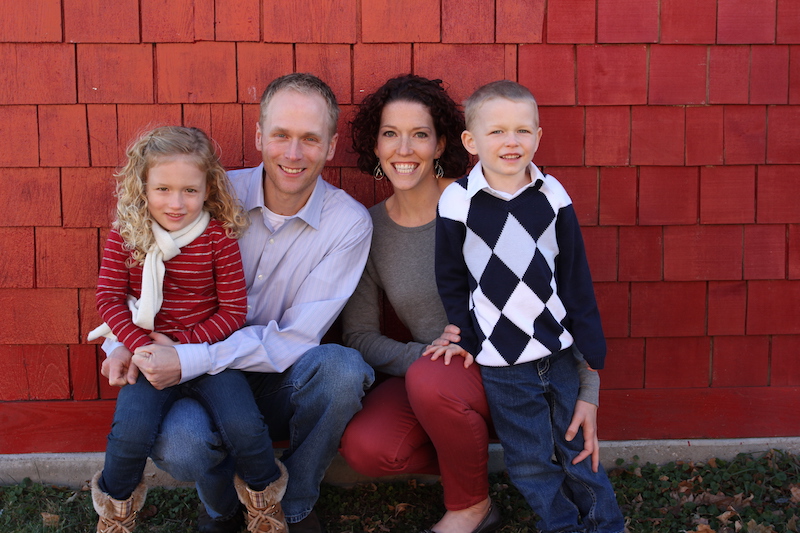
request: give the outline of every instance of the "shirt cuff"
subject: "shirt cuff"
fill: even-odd
[[[180,383],[186,382],[199,376],[210,372],[212,368],[209,346],[206,342],[202,344],[179,344],[174,346],[178,355],[181,368],[181,378]]]
[[[113,352],[116,348],[120,347],[124,347],[124,344],[118,341],[112,340],[106,337],[101,347],[107,356]]]

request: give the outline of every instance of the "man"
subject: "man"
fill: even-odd
[[[371,220],[365,208],[342,191],[325,182],[320,175],[325,163],[334,157],[337,139],[338,104],[328,85],[309,74],[291,74],[274,80],[263,93],[255,141],[264,161],[261,166],[229,172],[236,193],[250,217],[251,226],[240,242],[248,293],[247,326],[215,345],[152,345],[134,355],[130,368],[125,361],[126,354],[114,350],[102,367],[111,384],[123,385],[138,368],[156,388],[176,385],[203,374],[234,368],[250,371],[249,382],[273,440],[290,440],[282,459],[289,473],[288,487],[281,503],[291,533],[323,531],[313,508],[318,498],[320,481],[338,449],[339,440],[347,422],[359,408],[364,389],[372,383],[375,374],[356,351],[336,345],[318,345],[354,290],[365,264],[371,240]],[[204,533],[238,532],[242,524],[240,506],[233,484],[233,459],[226,453],[224,436],[219,434],[198,402],[182,399],[170,409],[151,455],[158,466],[180,480],[194,481],[205,508],[200,511],[199,530]]]

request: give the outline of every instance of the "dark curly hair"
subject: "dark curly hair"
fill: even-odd
[[[431,80],[411,73],[390,79],[372,94],[366,97],[355,117],[350,123],[353,142],[353,149],[358,155],[358,166],[360,170],[371,175],[378,163],[378,159],[374,152],[380,127],[382,111],[387,104],[397,101],[420,103],[428,109],[432,117],[437,137],[446,139],[445,149],[439,160],[446,177],[460,177],[465,174],[470,161],[469,155],[462,145],[461,135],[465,128],[465,124],[463,114],[442,86],[442,80]]]

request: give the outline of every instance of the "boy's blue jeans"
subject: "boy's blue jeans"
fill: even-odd
[[[141,373],[136,384],[125,386],[120,390],[106,450],[104,470],[99,483],[101,489],[114,499],[126,500],[140,482],[147,458],[150,454],[166,414],[177,400],[186,397],[195,399],[209,414],[225,446],[235,459],[235,470],[252,489],[261,490],[281,475],[276,465],[269,432],[255,402],[245,374],[237,370],[227,370],[215,375],[203,375],[185,383],[157,391]]]
[[[358,351],[333,344],[326,344],[311,349],[283,373],[247,373],[258,407],[268,427],[273,441],[289,440],[289,447],[281,457],[289,474],[287,490],[281,503],[288,522],[295,523],[306,517],[312,510],[319,496],[320,483],[338,448],[345,426],[360,408],[364,390],[374,381],[374,371],[365,362]],[[184,399],[175,403],[165,419],[151,456],[157,465],[178,480],[195,482],[199,496],[212,518],[227,518],[238,512],[239,504],[233,484],[233,463],[223,439],[200,404],[190,399]],[[274,463],[274,455],[270,451],[269,457]]]
[[[592,472],[590,459],[586,459],[574,466],[571,461],[582,451],[584,441],[581,431],[570,443],[564,439],[571,420],[579,390],[579,381],[571,347],[545,358],[528,363],[504,367],[481,367],[482,378],[494,425],[504,450],[506,466],[512,481],[541,520],[536,524],[542,533],[590,532],[595,533],[621,533],[624,529],[624,521],[616,500],[613,488],[602,467],[598,473]]]

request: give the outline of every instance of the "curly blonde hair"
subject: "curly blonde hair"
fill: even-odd
[[[118,181],[116,188],[117,206],[116,211],[117,217],[113,224],[123,238],[126,248],[132,251],[129,266],[143,262],[147,252],[155,242],[146,194],[146,186],[149,170],[166,159],[177,156],[190,157],[206,175],[208,196],[203,207],[224,226],[230,238],[240,238],[249,224],[249,218],[234,195],[225,171],[220,162],[215,146],[206,134],[198,128],[177,126],[167,126],[156,128],[140,136],[127,149],[127,163],[115,176]]]

